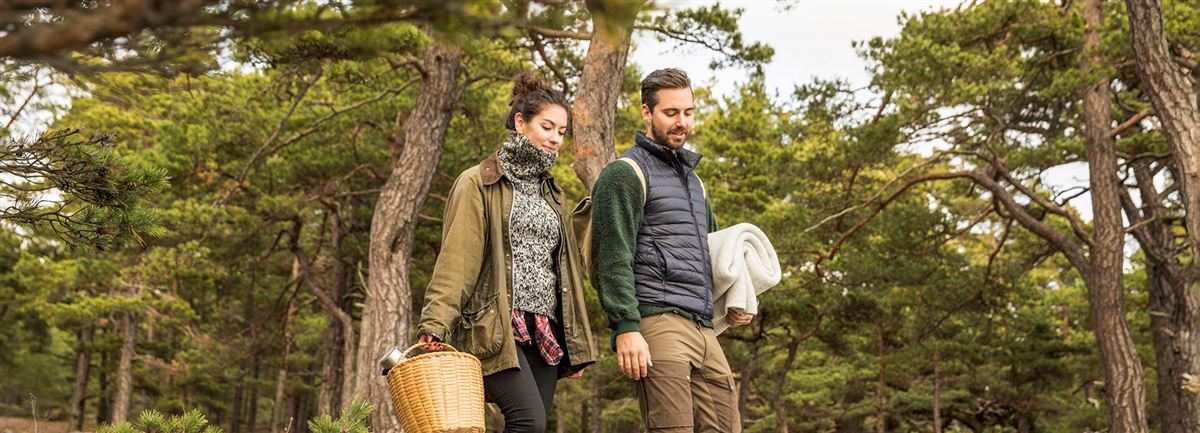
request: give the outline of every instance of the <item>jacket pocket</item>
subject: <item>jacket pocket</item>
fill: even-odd
[[[658,263],[658,267],[657,271],[660,277],[660,289],[655,297],[658,302],[665,302],[668,289],[668,281],[669,267],[665,257],[664,249],[658,240],[652,240],[653,247]]]
[[[459,332],[455,333],[458,341],[456,347],[481,359],[485,359],[494,356],[500,352],[503,341],[500,337],[501,327],[494,303],[488,303],[479,310],[472,312],[464,311]]]
[[[462,309],[458,327],[452,335],[451,344],[460,350],[482,359],[488,358],[500,352],[504,341],[501,337],[503,327],[497,309],[497,293],[490,283],[490,276],[487,271],[490,266],[485,266],[484,272],[480,276],[480,282],[467,301]]]

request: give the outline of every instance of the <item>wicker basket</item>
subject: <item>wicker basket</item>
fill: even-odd
[[[388,371],[387,377],[393,402],[404,431],[408,433],[485,433],[485,408],[481,364],[476,357],[456,350],[450,345],[442,343],[449,351],[431,352],[409,358],[409,353],[423,344],[419,343],[408,348],[402,355],[402,360]]]

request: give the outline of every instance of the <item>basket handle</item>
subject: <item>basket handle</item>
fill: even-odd
[[[406,359],[410,358],[409,354],[414,350],[426,344],[418,342],[411,346],[401,354],[402,359]],[[444,342],[438,342],[443,346],[443,350],[448,349],[453,352],[457,352],[459,351],[449,344]],[[427,352],[432,352],[431,350]]]

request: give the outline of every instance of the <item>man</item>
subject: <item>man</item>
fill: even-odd
[[[717,229],[703,185],[694,170],[702,156],[683,147],[693,125],[694,105],[690,82],[685,72],[671,68],[654,71],[641,82],[642,116],[649,132],[636,134],[636,144],[617,161],[605,167],[594,186],[592,195],[593,233],[591,252],[593,281],[612,328],[619,367],[626,376],[636,381],[643,421],[650,432],[741,432],[733,375],[713,330],[713,291],[707,234]],[[730,324],[740,326],[748,324],[753,316],[732,311],[725,313]]]

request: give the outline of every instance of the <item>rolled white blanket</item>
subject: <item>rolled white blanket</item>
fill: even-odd
[[[733,309],[737,311],[754,315],[758,314],[758,295],[780,283],[782,275],[780,264],[775,250],[766,235],[757,227],[748,223],[741,223],[708,235],[714,283],[714,320],[715,330],[719,334],[729,327],[725,319],[727,309]]]

